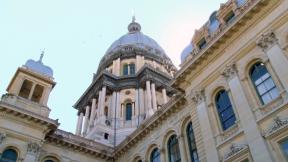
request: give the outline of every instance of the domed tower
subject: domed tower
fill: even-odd
[[[117,145],[129,135],[145,120],[154,114],[163,104],[167,103],[170,97],[175,94],[175,90],[168,85],[177,69],[172,63],[163,50],[155,41],[141,32],[141,27],[139,23],[135,22],[134,16],[132,21],[128,27],[128,33],[121,37],[112,44],[100,62],[97,73],[94,76],[91,84],[74,106],[78,111],[78,121],[76,130],[76,134],[110,145]]]

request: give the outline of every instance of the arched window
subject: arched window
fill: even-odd
[[[128,71],[129,65],[127,64],[126,63],[123,67],[123,75],[129,75],[129,69]]]
[[[160,153],[159,149],[155,148],[152,152],[150,158],[150,162],[161,162],[160,157]]]
[[[130,74],[130,75],[134,75],[135,73],[135,64],[133,63],[131,64],[129,64]]]
[[[262,104],[266,104],[270,102],[279,96],[279,92],[272,78],[264,64],[265,63],[259,62],[255,64],[254,64],[251,69],[250,72],[250,76],[253,83],[259,96],[262,103]]]
[[[221,90],[216,96],[216,104],[219,116],[220,121],[223,129],[224,130],[228,129],[230,127],[235,124],[236,119],[228,94],[225,90]]]
[[[172,135],[168,141],[168,150],[169,162],[181,162],[180,150],[179,149],[178,140],[176,136],[177,135],[173,135],[173,137]]]
[[[33,83],[31,81],[25,80],[24,81],[20,90],[19,95],[21,97],[28,99],[30,94],[30,92],[32,88]]]
[[[219,27],[220,24],[217,18],[217,12],[215,12],[210,16],[209,23],[209,32],[210,34],[215,32]]]
[[[237,0],[237,6],[239,7],[243,6],[246,2],[248,0]]]
[[[16,151],[12,149],[6,149],[3,153],[1,157],[0,162],[16,162],[18,157],[18,155]]]
[[[127,103],[126,105],[126,109],[125,113],[126,111],[125,116],[127,121],[132,120],[132,104],[131,103]]]
[[[199,162],[197,151],[196,143],[193,129],[192,124],[191,122],[190,122],[187,127],[186,132],[187,135],[189,148],[191,160],[193,162]]]

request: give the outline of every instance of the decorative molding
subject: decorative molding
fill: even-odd
[[[281,129],[286,128],[288,127],[288,118],[284,118],[282,117],[276,116],[273,120],[271,125],[267,130],[263,132],[263,136],[266,138],[277,132]]]
[[[236,121],[234,125],[227,130],[221,133],[222,141],[224,141],[228,139],[230,137],[234,135],[240,130],[240,126],[238,121]]]
[[[278,39],[273,31],[269,31],[269,32],[262,34],[258,40],[256,42],[257,46],[259,46],[264,52],[268,50],[274,45],[278,42]]]
[[[196,105],[198,105],[206,100],[205,92],[202,88],[201,90],[192,90],[191,95],[191,97],[193,101]]]
[[[237,70],[236,64],[234,63],[230,65],[227,65],[222,73],[223,76],[228,80],[230,80],[236,76],[237,76],[238,71]]]
[[[37,154],[39,151],[41,147],[40,144],[39,144],[35,142],[30,142],[28,143],[27,152],[33,154]]]
[[[248,145],[244,144],[238,144],[232,143],[230,147],[229,146],[229,150],[224,154],[224,160],[222,161],[226,161],[230,158],[234,156],[244,150],[248,148]]]
[[[1,132],[0,133],[0,144],[2,144],[2,143],[6,137],[6,134]]]

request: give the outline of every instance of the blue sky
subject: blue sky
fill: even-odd
[[[38,60],[42,49],[45,49],[45,54],[43,62],[53,68],[54,72],[54,77],[57,84],[51,94],[48,105],[52,110],[50,117],[54,119],[59,119],[61,124],[60,128],[71,132],[75,132],[76,122],[76,111],[72,106],[91,83],[93,74],[97,71],[98,64],[105,52],[112,43],[121,36],[127,33],[127,25],[131,22],[132,12],[135,11],[136,21],[141,24],[143,33],[150,36],[157,41],[171,58],[175,65],[180,65],[180,53],[187,45],[191,39],[195,30],[201,27],[208,19],[212,12],[219,9],[221,3],[227,2],[224,0],[126,0],[100,0],[0,0],[0,56],[1,60],[0,65],[0,94],[6,93],[6,88],[17,68],[23,65],[30,58]]]

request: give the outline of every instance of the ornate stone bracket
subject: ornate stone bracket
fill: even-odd
[[[230,80],[236,76],[238,71],[237,70],[236,64],[234,63],[230,65],[228,65],[226,66],[222,73],[223,76],[228,80]]]
[[[27,153],[33,154],[37,154],[39,151],[41,146],[40,145],[40,144],[33,142],[29,142],[28,145],[27,149]]]
[[[269,32],[262,34],[258,40],[256,42],[257,46],[259,46],[264,52],[268,50],[274,45],[278,42],[278,39],[273,31],[269,31]]]
[[[247,148],[248,148],[248,145],[244,144],[236,144],[232,143],[228,151],[226,151],[228,152],[224,154],[224,158],[223,161],[226,161],[230,158],[234,156]]]
[[[205,93],[203,89],[199,90],[192,90],[191,94],[190,94],[192,99],[194,103],[198,105],[199,104],[205,101],[206,98]]]
[[[0,133],[0,144],[2,144],[2,143],[6,137],[6,134],[1,132]]]
[[[281,129],[286,128],[288,127],[288,118],[283,118],[278,116],[274,118],[272,123],[270,127],[265,131],[263,132],[263,136],[266,138],[277,132]]]

